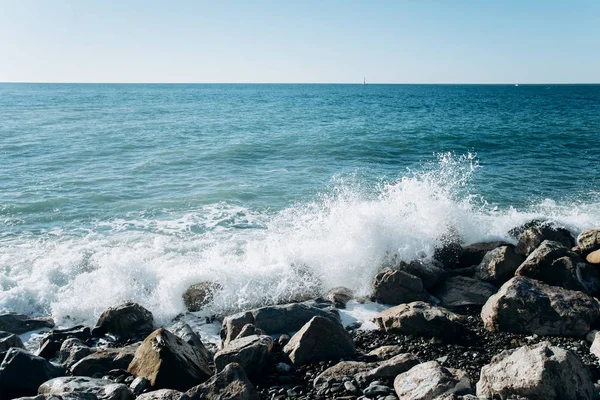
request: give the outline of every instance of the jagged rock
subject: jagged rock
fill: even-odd
[[[506,246],[511,247],[514,251],[514,246],[513,246],[506,242],[502,241],[497,241],[493,242],[487,242],[475,243],[464,247],[463,250],[460,264],[466,267],[480,264],[486,254],[491,251],[497,248]]]
[[[583,254],[588,254],[593,251],[600,250],[600,227],[595,227],[597,228],[589,229],[584,231],[578,236],[577,241],[577,246]]]
[[[600,265],[600,250],[597,250],[593,251],[586,256],[586,260],[587,262],[596,266]]]
[[[22,349],[13,347],[6,354],[3,361],[0,365],[0,397],[7,398],[12,398],[35,395],[40,384],[53,378],[60,376],[64,373],[64,369],[56,366],[52,364],[43,358],[31,354]]]
[[[212,301],[215,293],[222,289],[221,285],[215,282],[204,281],[191,285],[183,294],[183,300],[186,307],[189,311],[194,312],[200,311],[203,307]]]
[[[133,392],[134,396],[138,396],[139,395],[145,391],[151,388],[151,384],[149,380],[143,377],[136,377],[131,383],[129,386],[130,390]],[[170,390],[168,389],[163,389],[166,390]]]
[[[122,338],[133,338],[145,336],[154,329],[154,321],[152,313],[143,307],[135,303],[129,302],[118,306],[110,308],[102,313],[92,332],[94,336],[100,336],[106,333],[110,333],[118,336]]]
[[[62,365],[68,368],[85,357],[91,354],[94,350],[93,350],[82,342],[80,339],[74,338],[69,338],[64,341],[61,346],[58,357],[58,362]]]
[[[243,368],[239,365],[235,363],[230,363],[224,367],[222,371],[217,374],[204,383],[189,390],[186,393],[190,400],[259,400],[260,398],[252,383],[248,379]]]
[[[58,396],[69,395],[92,395],[103,400],[131,400],[133,397],[131,392],[126,385],[103,379],[98,379],[87,377],[81,377],[74,376],[70,377],[62,377],[49,380],[43,383],[39,388],[38,393],[45,395],[54,395]]]
[[[216,353],[214,357],[214,361],[217,371],[221,371],[227,365],[233,362],[237,363],[245,370],[247,375],[255,376],[261,373],[273,347],[273,340],[270,336],[264,335],[254,335],[245,337],[238,338]]]
[[[526,276],[543,282],[552,286],[558,286],[572,290],[580,290],[590,294],[597,293],[600,289],[600,274],[597,268],[591,266],[583,261],[578,255],[567,248],[563,247],[560,243],[549,241],[543,241],[529,256],[519,267],[515,274],[519,276]]]
[[[459,308],[467,306],[483,306],[491,295],[497,292],[497,288],[491,284],[472,278],[458,276],[447,279],[439,286],[433,294],[440,299],[442,306],[449,308]]]
[[[379,365],[379,362],[370,363],[354,361],[342,361],[328,368],[321,373],[314,379],[313,386],[317,391],[325,389],[332,386],[332,384],[337,383],[341,384],[345,381],[350,380],[358,373],[365,372],[373,369]]]
[[[305,324],[290,340],[283,350],[288,356],[295,366],[303,365],[309,362],[318,361],[338,360],[345,357],[353,356],[356,351],[351,336],[343,327],[340,322],[320,317],[313,317],[310,321]]]
[[[433,261],[418,260],[414,260],[408,263],[401,261],[394,269],[402,271],[421,279],[423,287],[427,290],[435,286],[446,277],[447,271],[444,270],[442,265]]]
[[[523,232],[520,237],[515,251],[519,256],[527,257],[541,244],[546,240],[554,241],[561,244],[567,248],[571,248],[574,242],[574,241],[569,231],[563,228],[557,228],[546,225],[544,226],[532,227]]]
[[[516,253],[513,246],[501,246],[487,252],[477,267],[474,277],[483,281],[489,282],[496,285],[501,285],[513,277],[520,264],[523,262],[524,258]]]
[[[238,335],[236,339],[236,340],[244,337],[256,335],[265,335],[265,332],[260,329],[256,328],[253,324],[246,324],[242,329]]]
[[[429,294],[425,291],[422,280],[415,276],[402,271],[385,268],[378,273],[375,278],[373,284],[373,291],[372,298],[374,301],[386,304],[398,304],[409,303],[415,301],[424,301],[429,298]]]
[[[355,296],[352,290],[345,287],[336,287],[329,290],[325,295],[325,299],[332,302],[336,308],[340,308],[345,309],[347,302],[351,300]]]
[[[15,334],[8,332],[0,331],[0,353],[7,351],[12,347],[20,348],[24,348],[24,345],[19,336]]]
[[[284,333],[297,331],[314,316],[318,316],[329,319],[333,321],[340,321],[339,313],[330,302],[308,301],[307,302],[282,305],[268,306],[236,314],[226,317],[223,321],[223,328],[221,331],[221,336],[224,346],[236,338],[246,324],[252,324],[257,328],[262,330],[268,334]]]
[[[69,338],[76,338],[82,340],[88,340],[92,338],[90,328],[80,325],[66,329],[54,329],[44,335],[40,343],[40,347],[37,353],[37,355],[47,359],[54,358],[60,349],[63,342]]]
[[[205,347],[200,337],[188,324],[184,323],[178,323],[173,326],[171,330],[174,334],[182,339],[187,343],[196,349],[205,360],[208,365],[212,360],[213,356],[209,350]]]
[[[549,225],[548,219],[541,219],[537,218],[539,219],[534,219],[511,229],[507,232],[511,237],[515,239],[519,239],[522,234],[527,230],[531,228],[536,228]]]
[[[463,332],[462,317],[444,308],[427,304],[423,302],[414,302],[407,304],[402,304],[385,310],[376,315],[373,320],[381,330],[423,336],[431,336],[449,339],[461,334]]]
[[[571,336],[580,337],[584,335],[590,330],[590,326],[600,315],[600,303],[596,299],[581,292],[568,290],[558,287],[553,287],[527,277],[518,276],[513,278],[503,285],[496,294],[492,296],[484,306],[481,313],[485,327],[491,331],[502,331],[543,335]]]
[[[441,247],[436,247],[434,250],[433,259],[440,262],[443,266],[444,269],[450,269],[459,267],[463,254],[463,249],[461,245],[456,241],[452,239],[443,239],[443,243]]]
[[[0,314],[0,330],[18,335],[31,331],[46,328],[50,328],[54,327],[54,321],[50,318],[32,318],[26,315],[17,313]]]
[[[504,351],[492,358],[490,363],[482,368],[480,379],[476,386],[478,396],[485,399],[506,398],[511,395],[523,396],[531,400],[550,400],[554,399],[569,400],[577,400],[594,399],[594,386],[590,375],[578,357],[569,351],[552,345],[548,342],[541,342],[534,346],[526,346],[511,350]]]
[[[382,362],[374,368],[367,371],[355,374],[354,378],[359,384],[363,385],[370,381],[386,380],[395,378],[396,376],[409,370],[420,363],[415,355],[408,353],[397,355],[388,360]]]
[[[377,357],[382,360],[386,360],[391,358],[397,355],[404,353],[404,349],[400,346],[394,345],[388,345],[379,347],[366,354],[369,356],[373,356]]]
[[[71,374],[77,376],[86,376],[91,377],[97,374],[105,374],[114,369],[127,369],[130,363],[133,359],[139,345],[133,345],[121,348],[112,348],[96,350],[92,352],[75,363],[71,365],[70,370]]]
[[[188,400],[188,397],[181,392],[176,390],[170,389],[160,389],[153,391],[144,393],[136,397],[136,400]]]
[[[212,372],[203,356],[193,347],[167,330],[160,328],[149,335],[138,348],[133,359],[129,365],[128,371],[136,377],[141,376],[146,378],[150,381],[153,388],[157,389],[164,388],[185,391],[199,382],[203,382],[211,376]]]
[[[442,367],[435,361],[432,361],[420,364],[403,373],[399,374],[394,381],[394,388],[399,400],[429,400],[441,395],[448,393],[460,393],[465,392],[471,389],[471,385],[467,375],[464,371],[456,369]]]

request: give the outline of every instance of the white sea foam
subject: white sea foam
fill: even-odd
[[[547,199],[523,210],[511,208],[503,210],[489,206],[471,191],[470,178],[478,169],[475,157],[442,155],[435,167],[426,166],[395,181],[381,183],[375,189],[347,176],[333,177],[330,189],[311,202],[299,203],[276,213],[262,212],[220,203],[171,219],[133,218],[98,222],[90,232],[74,234],[61,230],[40,237],[6,238],[0,248],[0,311],[15,311],[31,314],[52,314],[59,324],[93,323],[104,309],[128,300],[139,302],[153,312],[159,323],[168,324],[173,317],[185,311],[181,295],[189,285],[202,280],[218,281],[222,288],[204,314],[221,313],[287,300],[304,293],[320,293],[334,286],[347,286],[360,295],[368,294],[372,279],[388,254],[396,254],[404,260],[431,256],[444,234],[454,231],[466,244],[499,239],[511,240],[506,231],[535,218],[545,217],[575,233],[600,223],[600,203],[563,203]]]

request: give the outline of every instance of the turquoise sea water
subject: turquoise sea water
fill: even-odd
[[[0,310],[54,315],[59,321],[91,321],[106,307],[128,299],[141,302],[165,320],[184,310],[180,295],[188,284],[204,279],[218,280],[225,288],[215,300],[212,312],[285,299],[302,293],[344,284],[364,294],[386,253],[396,253],[406,260],[429,255],[447,230],[458,231],[466,243],[507,237],[507,229],[541,215],[575,232],[600,223],[600,85],[224,85],[4,84],[0,84]]]

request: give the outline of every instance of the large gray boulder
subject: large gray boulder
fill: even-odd
[[[352,357],[356,352],[355,347],[352,339],[350,335],[339,322],[320,317],[313,317],[310,321],[305,324],[290,340],[283,350],[287,355],[295,366],[299,366],[310,362],[319,361],[338,360],[345,357]]]
[[[84,399],[97,397],[96,398],[104,400],[131,400],[134,396],[126,385],[103,379],[98,379],[87,377],[79,377],[73,376],[71,377],[63,377],[52,379],[43,383],[38,390],[39,394],[46,395],[62,396],[69,395],[69,396],[78,395],[77,397]]]
[[[578,236],[577,241],[577,247],[583,254],[587,254],[600,249],[600,226],[595,228],[589,229],[584,231]]]
[[[243,367],[235,363],[231,363],[227,365],[217,374],[204,383],[190,389],[186,393],[190,400],[259,400],[260,398],[256,390],[252,384],[248,379]]]
[[[0,365],[0,398],[4,399],[35,395],[40,384],[53,378],[63,375],[65,371],[62,367],[55,366],[42,357],[35,356],[19,348],[14,347],[9,349]]]
[[[489,283],[472,278],[460,276],[456,276],[448,279],[438,286],[433,293],[441,302],[444,307],[454,309],[458,309],[471,306],[478,307],[483,306],[486,302],[497,290],[495,286]]]
[[[465,371],[450,368],[446,368],[440,365],[435,361],[431,361],[425,363],[419,364],[407,371],[398,375],[394,381],[394,388],[399,400],[432,400],[441,395],[455,393],[463,393],[471,389],[471,385],[470,381]]]
[[[184,391],[208,379],[213,374],[204,357],[193,347],[167,330],[160,328],[149,335],[138,348],[133,359],[129,365],[128,371],[136,377],[143,377],[149,380],[152,387],[156,389],[173,389]]]
[[[19,336],[15,334],[8,332],[0,331],[0,353],[4,352],[11,348],[11,347],[24,348],[24,345]]]
[[[245,337],[239,338],[231,342],[221,350],[216,353],[214,357],[214,361],[217,371],[221,371],[226,366],[231,363],[235,363],[240,365],[245,370],[247,375],[255,376],[261,374],[271,352],[273,347],[273,340],[270,336],[264,335],[253,335]]]
[[[528,257],[540,244],[546,240],[554,241],[561,244],[567,248],[571,248],[574,243],[573,238],[569,231],[563,228],[557,228],[547,225],[543,225],[541,226],[531,227],[522,233],[516,248],[516,253],[524,257]]]
[[[519,265],[523,262],[524,258],[515,252],[514,246],[501,246],[487,252],[477,267],[474,277],[483,281],[489,282],[495,285],[501,285],[513,277]]]
[[[122,338],[133,338],[142,337],[153,331],[154,327],[154,321],[152,313],[143,307],[136,303],[129,302],[118,306],[110,308],[102,313],[97,322],[95,327],[92,332],[96,336],[100,336],[107,333],[113,334]]]
[[[421,336],[446,338],[451,339],[459,335],[463,332],[463,318],[460,316],[442,307],[435,306],[422,302],[413,302],[408,304],[402,304],[382,311],[373,318],[373,322],[382,330],[386,331]]]
[[[501,331],[543,335],[570,336],[579,337],[583,336],[590,330],[590,326],[600,315],[600,304],[597,299],[578,291],[573,291],[548,285],[527,277],[517,276],[505,283],[496,294],[491,297],[482,308],[481,317],[486,328],[491,331]]]
[[[236,314],[226,317],[223,321],[223,328],[221,331],[222,345],[225,346],[237,337],[246,324],[251,324],[268,334],[288,333],[297,331],[314,316],[322,317],[336,322],[340,321],[339,313],[332,303],[324,301],[308,301],[300,303],[295,303],[280,305],[267,306]]]
[[[415,276],[400,270],[393,270],[389,268],[385,268],[378,273],[375,278],[373,283],[372,300],[380,303],[396,305],[397,304],[409,303],[415,301],[425,301],[429,298],[429,294],[425,291],[423,283],[421,279]]]
[[[392,379],[396,377],[396,376],[409,370],[420,363],[417,357],[409,353],[405,353],[403,354],[399,354],[385,361],[378,363],[378,365],[367,371],[359,372],[354,375],[354,379],[360,384],[364,386],[367,382]]]
[[[490,363],[482,368],[480,379],[476,386],[478,398],[486,399],[507,398],[512,395],[522,396],[530,400],[579,400],[594,399],[594,385],[589,372],[575,354],[552,345],[548,342],[542,342],[533,346],[526,346],[511,350],[505,351],[493,357]]]
[[[32,318],[26,315],[17,313],[9,313],[5,314],[0,314],[0,331],[8,332],[19,335],[31,331],[46,328],[50,328],[54,327],[54,321],[50,318]]]
[[[111,348],[96,350],[71,365],[70,370],[71,374],[77,376],[86,376],[91,377],[97,374],[105,374],[114,369],[127,369],[130,363],[133,359],[138,346],[134,345],[121,348]]]

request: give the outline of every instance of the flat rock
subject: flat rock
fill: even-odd
[[[126,385],[113,382],[109,380],[86,377],[78,377],[72,376],[70,377],[59,377],[45,382],[39,387],[38,394],[59,396],[68,395],[93,395],[99,399],[108,400],[130,400],[134,397]]]
[[[481,314],[485,327],[491,331],[500,331],[544,335],[583,337],[590,330],[590,326],[600,315],[600,303],[594,298],[579,291],[573,291],[548,285],[527,277],[517,276],[505,283],[496,294],[491,297],[482,309]]]
[[[144,393],[136,397],[136,400],[180,400],[188,399],[188,397],[184,395],[184,393],[176,390],[170,389],[161,389],[157,390]]]
[[[229,364],[234,362],[239,365],[245,370],[247,375],[251,375],[255,376],[261,374],[273,347],[273,340],[270,336],[264,335],[252,335],[245,337],[239,338],[231,342],[221,350],[216,353],[214,357],[214,361],[217,371],[221,371]]]
[[[526,346],[511,350],[505,351],[493,357],[490,363],[482,368],[480,379],[476,386],[478,396],[485,399],[506,398],[517,395],[532,400],[551,400],[555,399],[568,400],[578,400],[594,399],[594,385],[589,373],[578,357],[569,351],[552,345],[548,342],[541,342],[534,346]]]
[[[524,257],[528,257],[540,244],[546,240],[553,241],[561,244],[566,248],[571,248],[574,243],[572,236],[569,231],[563,228],[557,228],[547,225],[541,225],[543,226],[532,227],[524,231],[521,235],[515,250],[517,254]]]
[[[0,352],[5,352],[12,347],[20,348],[24,348],[24,345],[19,336],[10,332],[0,331]]]
[[[30,331],[54,327],[54,321],[50,318],[32,318],[26,315],[17,313],[0,314],[0,331],[8,332],[19,335]]]
[[[421,279],[415,276],[400,270],[393,270],[389,268],[385,268],[378,273],[375,278],[373,283],[372,300],[380,303],[396,305],[397,304],[409,303],[415,301],[424,301],[429,298],[429,294],[425,291],[423,283]]]
[[[600,227],[595,227],[597,228],[589,229],[584,231],[578,236],[577,240],[577,244],[578,248],[583,252],[581,253],[587,254],[593,251],[600,250]]]
[[[154,329],[154,321],[152,313],[143,307],[136,303],[129,302],[118,306],[110,308],[102,313],[97,322],[93,332],[94,336],[100,336],[106,333],[113,334],[122,338],[133,338],[142,337],[146,335]]]
[[[117,369],[127,369],[134,356],[139,345],[126,346],[128,347],[119,348],[97,349],[71,365],[70,370],[71,374],[77,376],[86,376],[91,377],[97,374],[107,374],[110,370]]]
[[[433,293],[439,300],[444,307],[451,308],[459,308],[467,306],[483,306],[486,302],[497,290],[495,286],[489,283],[481,281],[477,279],[460,276],[456,276],[448,279],[441,284]]]
[[[496,285],[501,285],[513,277],[520,264],[524,261],[524,257],[518,255],[515,251],[514,246],[499,246],[487,252],[477,267],[474,277],[483,281],[489,282]]]
[[[355,361],[342,361],[328,368],[318,375],[314,380],[313,385],[316,390],[323,390],[335,383],[341,384],[345,381],[351,380],[356,374],[372,370],[380,364],[376,362],[371,363]]]
[[[385,345],[387,346],[382,346],[370,351],[367,355],[371,356],[375,356],[382,360],[386,360],[391,358],[397,355],[404,353],[402,346],[394,345]]]
[[[471,385],[466,373],[460,370],[442,367],[436,361],[424,362],[397,376],[394,381],[394,388],[399,400],[428,400],[433,399],[444,394],[461,393],[470,390]]]
[[[388,360],[382,362],[377,366],[367,371],[356,373],[353,378],[360,384],[363,385],[368,382],[382,380],[387,380],[395,378],[396,376],[409,370],[420,363],[417,357],[409,353],[397,355]]]
[[[221,371],[204,383],[187,391],[186,394],[191,400],[259,400],[260,398],[256,390],[252,384],[248,379],[243,368],[239,364],[231,363],[224,367]]]

